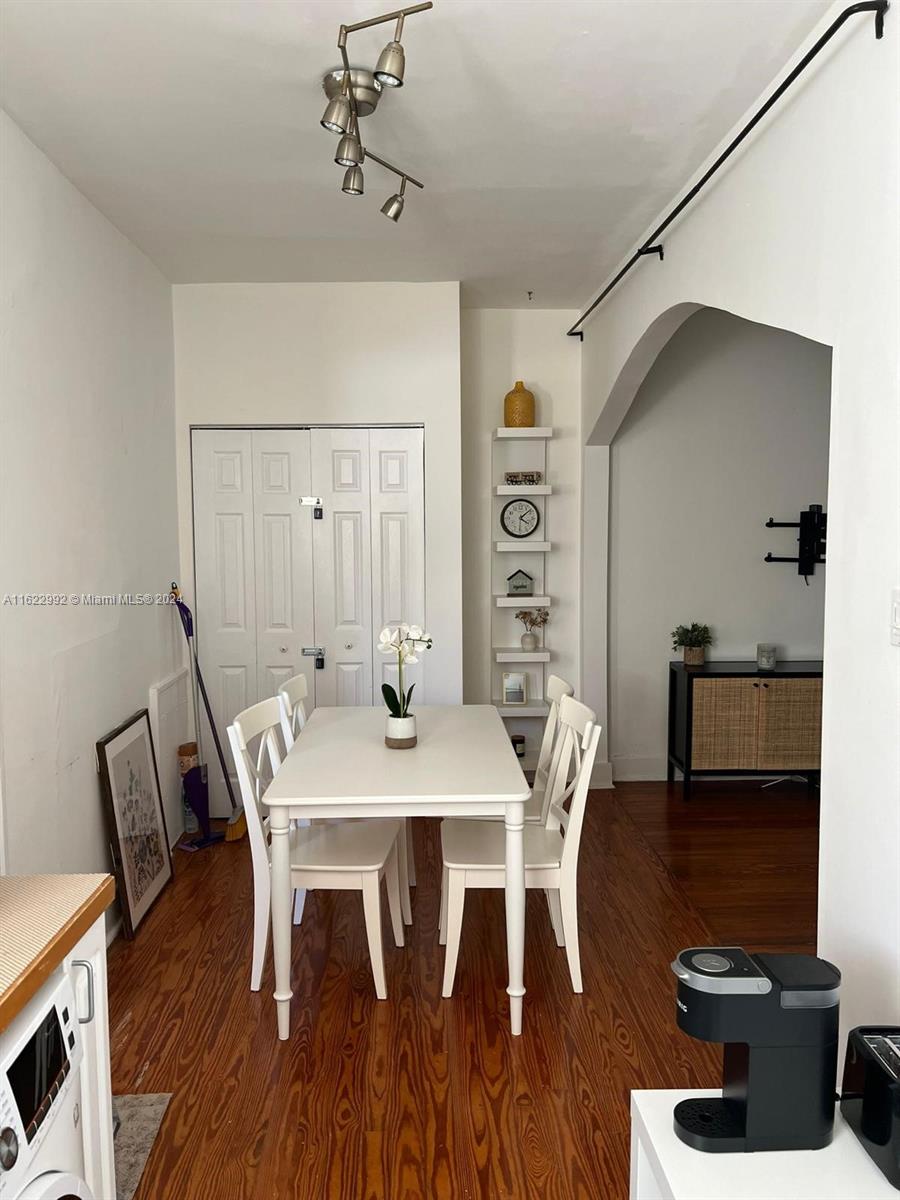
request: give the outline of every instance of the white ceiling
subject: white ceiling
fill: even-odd
[[[540,308],[582,305],[692,172],[781,68],[830,5],[824,0],[437,0],[433,11],[408,18],[405,34],[407,86],[384,96],[377,112],[364,122],[364,142],[425,181],[425,193],[410,189],[405,213],[396,227],[379,213],[381,203],[395,188],[395,177],[368,163],[365,198],[340,194],[341,169],[332,164],[335,139],[320,128],[323,71],[337,64],[337,26],[389,10],[377,0],[3,0],[0,102],[81,191],[174,281],[462,280],[469,306],[525,306],[529,288]],[[351,35],[351,61],[371,67],[392,26]]]

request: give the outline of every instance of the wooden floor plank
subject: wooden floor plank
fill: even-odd
[[[735,940],[754,948],[812,947],[815,934],[816,811],[805,788],[760,795],[758,786],[705,783],[687,805],[665,784],[629,784],[590,794],[582,847],[579,904],[584,995],[572,995],[564,950],[556,946],[542,893],[529,893],[527,907],[526,1032],[519,1040],[509,1035],[503,892],[468,893],[454,997],[441,999],[443,952],[437,943],[440,869],[439,823],[417,819],[414,832],[419,882],[405,949],[394,949],[385,911],[385,948],[389,1000],[374,1000],[360,897],[354,893],[312,894],[293,942],[292,1036],[288,1043],[277,1042],[271,961],[258,994],[248,991],[253,894],[247,841],[178,857],[176,877],[132,942],[116,941],[109,956],[114,1091],[172,1091],[173,1097],[135,1200],[597,1200],[628,1195],[628,1092],[635,1087],[715,1085],[719,1051],[683,1036],[674,1024],[670,960],[683,946]]]

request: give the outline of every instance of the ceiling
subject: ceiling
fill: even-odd
[[[336,140],[318,125],[325,102],[319,81],[325,69],[337,65],[337,27],[389,10],[370,0],[3,0],[0,81],[1,104],[79,189],[174,282],[247,281],[461,280],[467,306],[525,307],[529,289],[538,307],[580,307],[804,40],[830,4],[823,0],[436,0],[434,10],[408,18],[403,39],[407,54],[406,86],[384,95],[376,113],[363,122],[364,143],[425,181],[425,193],[409,188],[406,210],[396,226],[378,212],[397,180],[373,163],[366,164],[366,197],[344,197],[333,157]],[[351,34],[350,61],[371,67],[393,26]]]

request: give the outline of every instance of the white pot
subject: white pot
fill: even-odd
[[[397,749],[405,749],[414,747],[417,742],[416,717],[408,716],[401,718],[386,716],[385,744],[390,748]]]
[[[538,647],[538,636],[532,632],[526,632],[521,635],[521,646],[524,651],[535,651]]]

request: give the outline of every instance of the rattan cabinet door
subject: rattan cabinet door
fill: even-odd
[[[758,710],[760,691],[757,681],[747,678],[700,678],[693,680],[692,745],[691,766],[692,770],[755,770],[757,763]]]
[[[757,766],[759,770],[818,770],[820,765],[822,680],[818,678],[780,678],[762,682],[759,692],[759,729]]]

